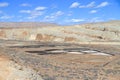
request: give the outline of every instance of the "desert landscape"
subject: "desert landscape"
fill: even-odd
[[[29,22],[0,22],[0,67],[1,65],[0,72],[0,80],[120,80],[120,23],[119,19],[114,21],[103,22],[89,23],[81,24],[66,26],[59,25],[51,23]]]

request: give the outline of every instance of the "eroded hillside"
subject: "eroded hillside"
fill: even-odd
[[[13,24],[10,24],[14,26],[15,27],[7,28],[1,28],[0,31],[0,39],[4,39],[17,40],[26,40],[45,41],[49,41],[66,42],[101,42],[105,41],[109,42],[113,41],[111,42],[116,42],[120,41],[120,21],[108,21],[110,22],[95,23],[83,24],[79,25],[67,26],[47,25],[47,28],[46,25],[41,26],[40,24],[34,24],[34,26],[30,27],[29,26],[23,27],[18,27],[17,29],[17,26]],[[20,23],[16,23],[17,25],[21,25]],[[1,23],[3,27],[4,26],[3,22],[2,24],[1,22],[0,25]],[[33,23],[28,23],[31,24]],[[6,23],[5,25],[7,25]]]

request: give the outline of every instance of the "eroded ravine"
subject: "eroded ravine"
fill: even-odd
[[[40,75],[39,75],[34,71],[31,69],[24,66],[20,65],[17,63],[16,63],[8,58],[9,57],[4,56],[0,56],[0,80],[43,80]]]

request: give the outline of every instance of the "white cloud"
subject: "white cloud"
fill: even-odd
[[[107,2],[103,2],[100,4],[96,6],[94,1],[92,2],[88,3],[90,4],[84,5],[80,5],[79,8],[99,8],[104,7],[110,4]]]
[[[34,11],[30,14],[33,16],[39,16],[43,14],[43,12],[39,11]]]
[[[71,19],[71,22],[79,22],[86,21],[84,19]]]
[[[44,14],[44,10],[48,8],[46,7],[39,7],[41,6],[34,8],[36,9],[30,10],[21,10],[18,12],[23,13],[29,14],[29,18],[28,16],[27,19],[34,19]]]
[[[35,10],[37,11],[41,11],[46,9],[46,7],[40,6],[38,7],[36,7]]]
[[[68,16],[72,16],[73,15],[73,11],[69,11],[67,15]]]
[[[24,3],[19,6],[26,7],[30,7],[31,5],[27,3]]]
[[[60,16],[64,14],[62,11],[57,11],[55,14],[55,16]]]
[[[23,13],[29,13],[27,14],[31,13],[31,10],[21,10],[18,12]]]
[[[84,19],[75,18],[73,19],[69,19],[65,20],[65,22],[69,22],[70,24],[70,22],[75,23],[82,22],[86,20]]]
[[[55,9],[59,7],[55,4],[53,4],[50,6],[51,9]]]
[[[90,22],[100,22],[105,21],[99,17],[95,17],[87,21]]]
[[[74,23],[87,22],[100,22],[105,21],[99,17],[92,17],[94,18],[87,19],[83,19],[77,18],[69,19],[65,20],[65,22],[70,23]]]
[[[81,3],[75,2],[71,4],[70,8],[75,8],[79,7],[79,4]]]
[[[86,7],[90,8],[88,7],[94,7],[95,6],[95,2],[93,2],[89,3]]]
[[[27,17],[27,19],[35,19],[37,17],[35,16],[31,16]]]
[[[90,12],[91,14],[96,13],[97,13],[97,10],[91,10]]]
[[[0,7],[6,7],[10,4],[6,2],[5,2],[1,2],[0,5]]]
[[[2,12],[4,11],[0,11],[0,14],[4,13]]]
[[[80,5],[79,8],[86,8],[86,6],[84,5]]]
[[[3,16],[1,16],[0,19],[10,19],[14,17],[15,16],[11,16],[5,15]]]
[[[92,2],[88,3],[90,4],[84,5],[80,5],[79,8],[91,8],[95,6],[95,2],[94,1]]]
[[[57,11],[57,12],[51,14],[51,15],[47,16],[46,15],[44,19],[46,20],[44,21],[54,21],[55,20],[60,16],[64,14],[65,13],[61,11]]]
[[[109,3],[107,2],[103,2],[96,7],[97,8],[99,8],[104,7],[109,5]]]
[[[22,13],[29,14],[29,18],[28,16],[27,19],[33,19],[38,17],[42,15],[43,15],[44,11],[40,11],[32,10],[21,10],[18,12]]]
[[[72,16],[72,13],[69,13],[68,16]]]
[[[30,16],[26,18],[29,19],[34,19],[44,14],[44,12],[42,11],[31,11]]]
[[[109,18],[109,20],[118,20],[115,18]]]

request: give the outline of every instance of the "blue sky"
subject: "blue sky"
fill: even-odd
[[[1,21],[4,22],[49,22],[61,24],[63,25],[83,23],[86,22],[98,22],[112,20],[120,20],[120,0],[0,0],[0,23]]]

